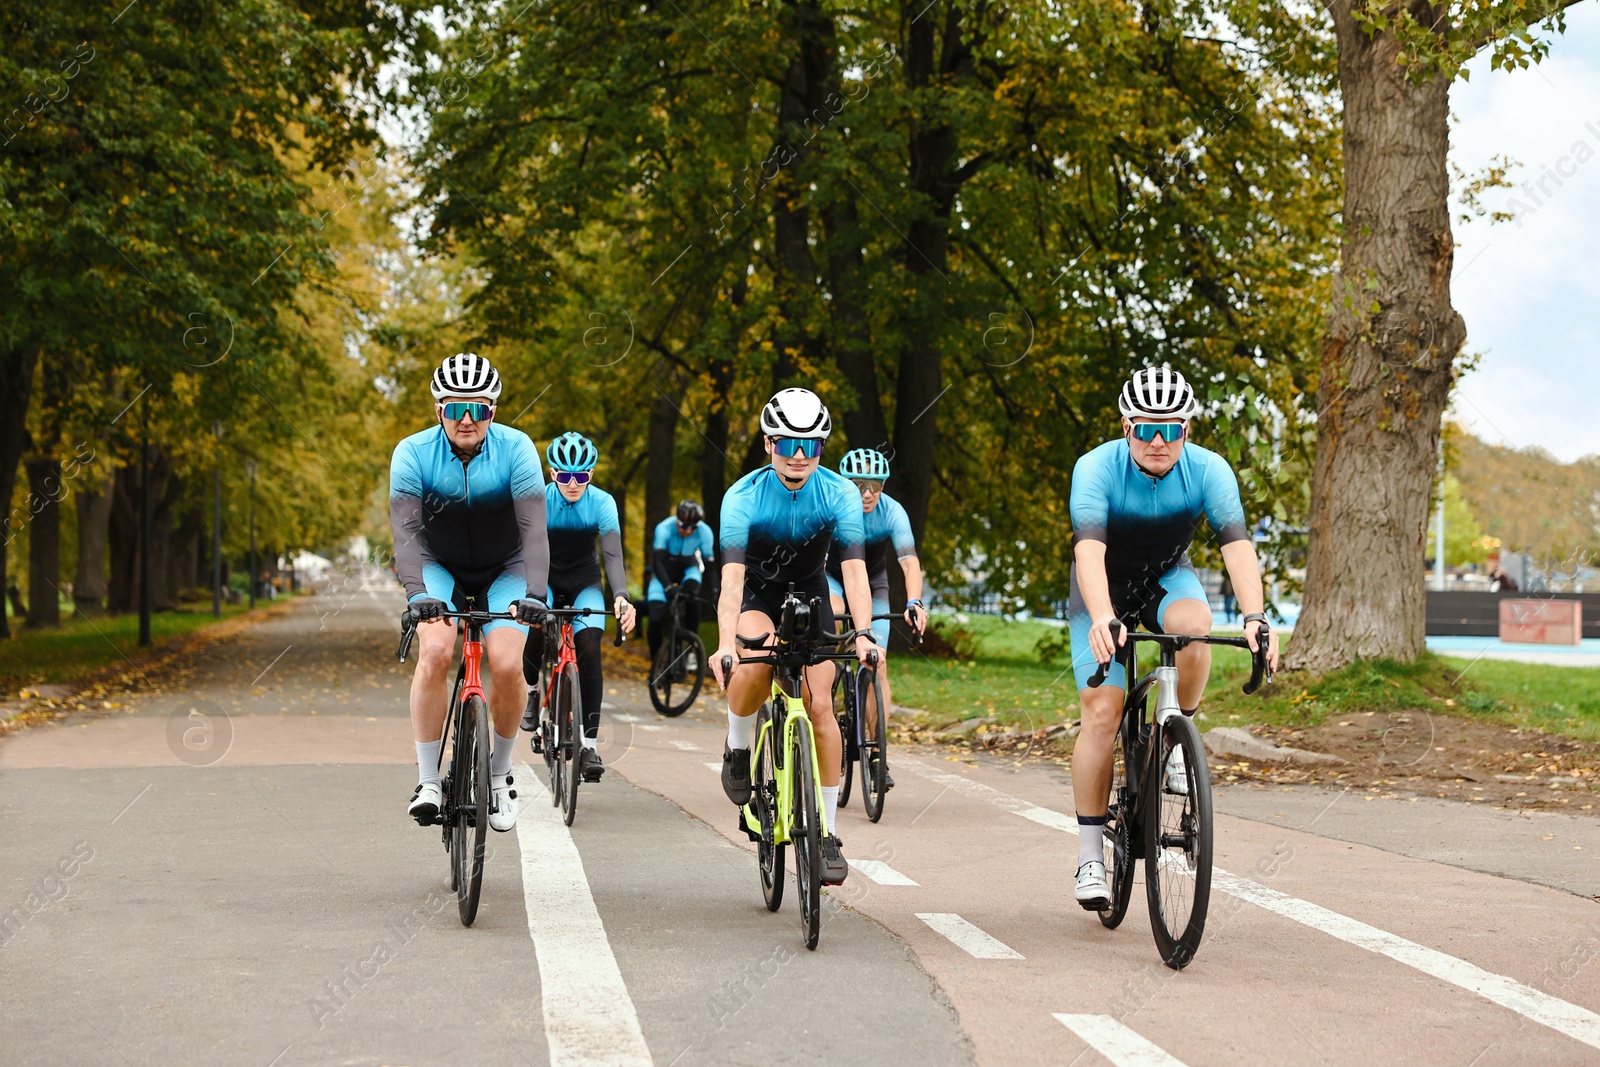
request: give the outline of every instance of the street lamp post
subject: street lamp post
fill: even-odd
[[[138,646],[147,648],[152,644],[151,623],[151,515],[150,486],[151,469],[148,424],[148,404],[141,409],[141,466],[139,513],[139,596],[138,601],[139,627]]]
[[[245,463],[249,479],[249,606],[252,610],[256,605],[257,560],[254,514],[254,493],[257,470],[257,464],[253,459]]]
[[[214,504],[212,548],[213,556],[213,613],[215,617],[221,617],[221,605],[222,573],[221,549],[222,509],[221,501],[222,477],[221,467],[222,457],[220,445],[222,434],[222,421],[215,420],[213,430],[218,445],[214,473]]]

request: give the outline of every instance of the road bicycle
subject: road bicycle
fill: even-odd
[[[835,683],[837,714],[842,738],[840,806],[846,805],[851,795],[855,764],[859,762],[862,788],[862,805],[870,821],[876,823],[882,816],[887,791],[888,765],[887,708],[883,699],[881,673],[876,669],[864,670],[854,658],[844,661]],[[892,620],[898,616],[889,613],[873,615],[873,620]],[[916,642],[921,645],[922,634],[916,633]]]
[[[1195,957],[1205,926],[1213,865],[1213,804],[1206,754],[1196,725],[1179,710],[1176,653],[1194,643],[1250,648],[1244,638],[1136,633],[1129,631],[1128,641],[1155,643],[1160,649],[1160,664],[1137,681],[1133,649],[1126,658],[1126,693],[1122,719],[1114,741],[1112,782],[1105,829],[1110,905],[1098,913],[1103,925],[1114,930],[1121,922],[1130,903],[1135,862],[1144,860],[1146,893],[1155,943],[1165,965],[1181,970]],[[1264,622],[1257,634],[1258,649],[1252,655],[1252,673],[1242,692],[1249,696],[1273,677],[1267,660],[1269,629]],[[1166,768],[1173,749],[1182,751],[1187,787],[1181,794],[1166,787]],[[1096,689],[1105,679],[1114,660],[1100,665],[1087,684]],[[1155,717],[1145,720],[1151,688],[1155,688]],[[1115,620],[1111,624],[1113,642],[1119,640],[1123,624]]]
[[[684,622],[683,615],[687,594],[679,587],[675,587],[667,599],[668,610],[665,633],[651,668],[648,685],[651,702],[658,712],[667,717],[678,717],[695,701],[703,685],[706,671],[704,646],[699,635]]]
[[[533,751],[543,755],[549,778],[552,805],[561,807],[565,824],[571,827],[576,815],[579,784],[582,779],[582,726],[581,699],[572,620],[579,617],[614,615],[610,610],[591,608],[552,608],[547,611],[548,620],[559,626],[559,640],[553,654],[547,641],[541,675],[543,700],[539,725],[530,741]],[[612,645],[618,646],[624,641],[620,626]]]
[[[466,628],[461,655],[441,737],[440,758],[441,809],[434,822],[441,825],[444,848],[451,858],[451,887],[457,894],[461,924],[471,927],[479,905],[489,814],[491,741],[489,712],[480,677],[483,654],[483,627],[495,620],[514,619],[514,614],[472,610],[473,598],[468,597],[466,611],[441,613],[438,618],[455,621]],[[402,614],[398,660],[405,663],[419,621],[409,607]],[[447,748],[450,754],[448,766],[444,763]]]
[[[741,809],[741,828],[756,842],[760,880],[767,909],[777,913],[783,898],[787,846],[794,846],[797,894],[803,940],[808,950],[816,947],[820,934],[820,909],[823,837],[830,832],[823,809],[815,739],[803,698],[804,668],[829,660],[854,659],[854,652],[826,652],[821,649],[850,642],[871,630],[854,630],[830,634],[821,633],[821,603],[818,598],[800,599],[791,584],[776,632],[753,637],[735,635],[738,645],[758,655],[739,656],[739,664],[763,664],[773,666],[770,699],[756,712],[755,737],[750,756],[751,801]],[[722,658],[724,679],[733,671],[732,656]],[[877,651],[870,653],[871,665],[876,667]]]

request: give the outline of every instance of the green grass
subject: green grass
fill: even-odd
[[[13,630],[13,639],[0,642],[0,694],[13,695],[20,687],[67,682],[139,652],[137,614],[88,618],[77,616],[55,630]],[[207,608],[158,613],[152,616],[152,636],[155,647],[218,621]],[[247,613],[247,606],[223,604],[223,620]]]
[[[1371,660],[1318,678],[1280,673],[1275,684],[1248,698],[1240,691],[1249,674],[1249,655],[1242,649],[1216,648],[1204,707],[1209,725],[1317,725],[1329,717],[1359,712],[1417,709],[1600,742],[1600,670],[1484,660],[1474,662],[1427,653],[1413,665]],[[953,643],[973,653],[970,660],[929,659],[914,652],[894,657],[895,703],[929,710],[933,726],[973,717],[993,716],[999,724],[1036,727],[1077,718],[1077,693],[1066,653],[1050,664],[1042,664],[1034,647],[1041,637],[1062,631],[1040,622],[1009,622],[993,616],[968,616]],[[946,616],[936,622],[947,635],[952,622]]]

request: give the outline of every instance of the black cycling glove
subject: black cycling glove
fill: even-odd
[[[409,608],[415,620],[426,622],[439,619],[450,608],[445,602],[433,597],[425,597],[410,603]]]
[[[525,598],[513,602],[512,609],[517,617],[517,621],[525,625],[534,626],[541,626],[546,619],[549,610],[544,601],[536,598]]]

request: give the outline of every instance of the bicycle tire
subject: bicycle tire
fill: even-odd
[[[854,763],[858,755],[855,734],[855,719],[853,697],[853,681],[850,670],[842,666],[836,675],[834,689],[834,706],[839,709],[837,716],[841,740],[841,767],[840,790],[838,803],[841,808],[847,805],[851,796]]]
[[[868,715],[875,719],[875,735],[870,741],[863,735],[860,751],[863,807],[870,821],[876,823],[882,818],[886,798],[887,762],[887,715],[883,700],[881,676],[877,669],[866,669],[857,674],[869,674],[874,710],[862,710],[863,722]]]
[[[751,768],[753,791],[752,800],[762,837],[757,845],[758,867],[766,907],[771,912],[779,911],[783,897],[787,846],[776,841],[776,805],[779,798],[774,751],[775,736],[781,731],[775,729],[768,733],[765,742],[761,741],[763,724],[771,719],[770,705],[763,705],[756,715],[755,734],[759,750]]]
[[[458,877],[453,848],[453,802],[452,783],[455,779],[455,755],[452,747],[451,763],[448,768],[443,766],[444,745],[441,745],[441,807],[440,820],[443,845],[449,860],[451,878],[449,887],[453,893],[458,890]],[[450,740],[457,717],[464,680],[463,672],[458,670],[441,735],[442,739]]]
[[[812,756],[810,732],[797,723],[790,757],[794,762],[791,838],[794,846],[798,904],[800,912],[802,938],[808,951],[816,948],[820,934],[820,907],[822,866],[819,797]]]
[[[679,717],[694,703],[703,686],[705,675],[705,654],[703,644],[698,635],[686,630],[679,630],[669,635],[662,644],[652,668],[648,688],[652,704],[658,713],[666,717]],[[675,683],[674,679],[681,668],[687,673],[684,683]],[[683,665],[692,654],[695,669],[690,673]],[[673,684],[681,686],[678,699],[673,698]]]
[[[1152,733],[1153,756],[1146,763],[1145,876],[1151,923],[1158,951],[1167,966],[1180,970],[1192,961],[1200,943],[1206,921],[1212,872],[1213,814],[1208,765],[1197,728],[1189,718],[1176,714]],[[1186,762],[1187,794],[1180,797],[1164,790],[1166,758],[1173,747],[1181,747]]]
[[[1113,740],[1112,761],[1112,780],[1107,811],[1108,817],[1104,832],[1104,845],[1111,898],[1109,907],[1099,911],[1100,922],[1108,929],[1116,929],[1124,919],[1130,902],[1136,864],[1133,842],[1137,829],[1135,825],[1136,794],[1129,784],[1127,769],[1130,764],[1128,742],[1136,736],[1137,729],[1125,717]],[[1136,764],[1138,753],[1135,746],[1134,758]]]
[[[549,785],[550,802],[552,806],[559,807],[565,791],[564,773],[565,765],[559,749],[560,737],[557,710],[559,697],[556,689],[561,683],[561,675],[552,669],[544,678],[544,712],[540,722],[543,733],[543,754],[546,762]]]
[[[581,699],[576,666],[568,663],[561,671],[562,681],[560,688],[561,702],[557,709],[560,739],[560,757],[564,764],[563,778],[564,790],[561,800],[564,823],[571,827],[576,814],[578,789],[581,782],[582,730]]]
[[[457,784],[456,831],[456,859],[458,875],[458,910],[462,925],[470,927],[475,919],[480,899],[489,811],[490,785],[490,750],[488,709],[482,698],[474,695],[464,700],[457,740],[464,754],[461,764],[465,772]]]

